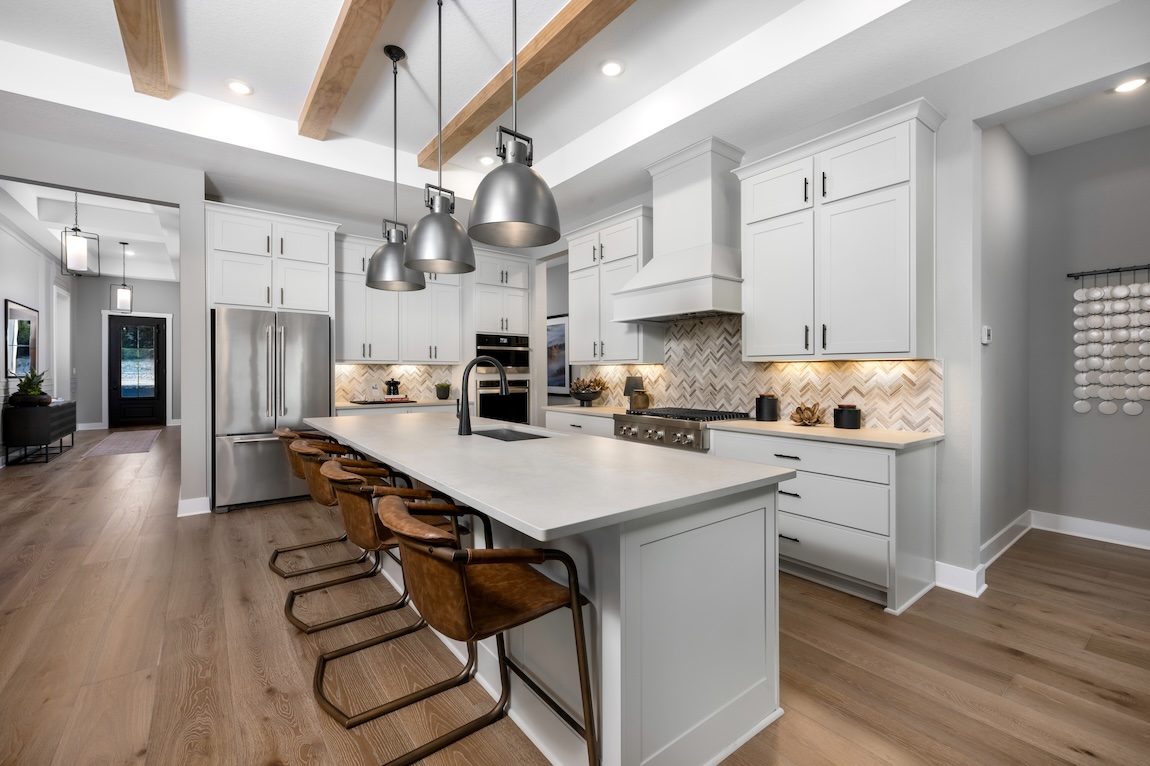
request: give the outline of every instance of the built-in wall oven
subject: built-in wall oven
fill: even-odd
[[[498,379],[490,380],[478,380],[477,385],[477,415],[481,417],[519,423],[529,423],[529,379],[508,377],[509,393],[505,395],[500,394],[500,383]]]
[[[477,355],[485,355],[493,357],[502,364],[508,374],[526,375],[530,372],[529,359],[530,352],[528,336],[489,334],[476,334],[476,349]],[[474,368],[476,373],[495,373],[495,367],[481,363]]]

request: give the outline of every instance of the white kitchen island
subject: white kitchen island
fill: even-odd
[[[383,418],[369,416],[307,419],[308,424],[492,517],[497,546],[539,546],[563,549],[576,559],[583,591],[590,601],[586,617],[602,757],[604,766],[715,764],[781,714],[778,702],[776,484],[796,475],[792,470],[526,426],[512,428],[550,437],[509,443],[477,435],[458,437],[453,414],[416,413]],[[510,653],[578,717],[580,707],[570,616],[559,611],[512,632]],[[552,762],[564,766],[587,763],[584,742],[516,678],[510,715]],[[498,687],[493,647],[480,653],[480,679],[490,691]],[[474,419],[475,432],[510,424]],[[462,645],[451,646],[462,657]]]

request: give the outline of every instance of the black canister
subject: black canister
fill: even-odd
[[[779,417],[778,399],[774,395],[767,394],[756,397],[755,416],[757,421],[764,421],[771,422],[778,421]]]
[[[833,410],[833,423],[835,428],[852,429],[861,429],[861,411],[854,405],[847,405],[843,404]]]

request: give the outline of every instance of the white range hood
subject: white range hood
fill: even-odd
[[[739,249],[739,184],[731,171],[740,164],[744,151],[713,137],[692,145],[646,168],[653,178],[653,258],[614,295],[613,321],[645,321],[668,322],[685,318],[741,313],[741,267]]]

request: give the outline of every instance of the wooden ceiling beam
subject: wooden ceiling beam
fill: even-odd
[[[345,0],[308,95],[298,123],[298,131],[300,135],[320,140],[324,140],[355,78],[396,0]]]
[[[162,19],[158,0],[113,0],[134,90],[139,93],[165,99],[170,98],[172,89],[169,82]]]
[[[571,0],[534,38],[521,48],[518,58],[518,96],[522,98],[636,1],[634,0]],[[447,162],[483,131],[492,125],[512,104],[511,62],[479,91],[463,109],[450,120],[443,130],[443,162]],[[437,141],[434,137],[419,154],[418,161],[421,167],[432,169],[437,168]]]

